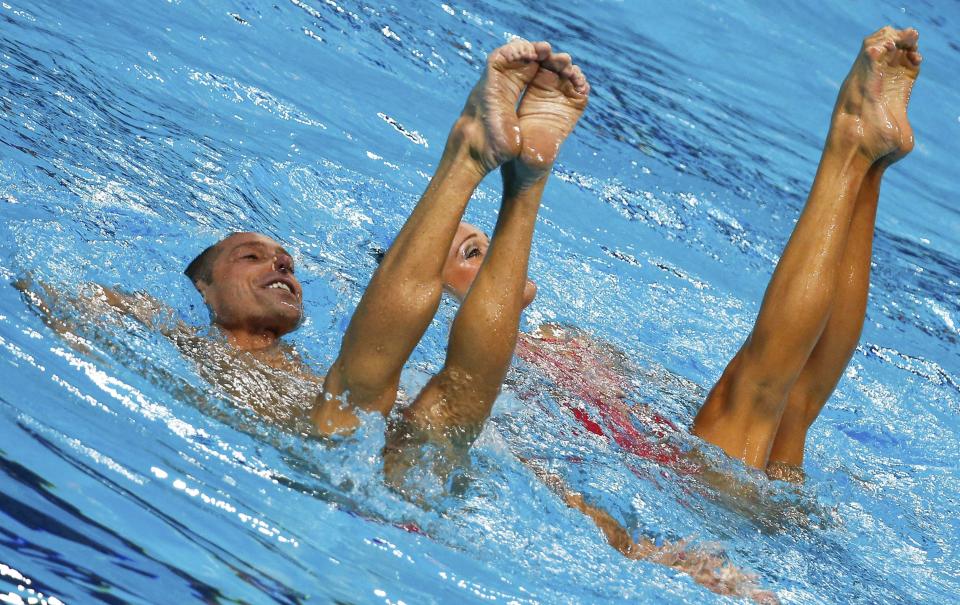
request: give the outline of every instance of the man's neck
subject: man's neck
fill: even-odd
[[[250,352],[265,352],[271,349],[275,349],[279,343],[279,336],[274,332],[268,330],[260,331],[250,331],[242,329],[232,329],[221,326],[217,326],[223,333],[230,344],[234,347],[240,350]]]

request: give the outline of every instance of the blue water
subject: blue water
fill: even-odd
[[[667,568],[626,559],[609,547],[589,521],[566,507],[516,459],[534,454],[638,535],[716,544],[786,603],[953,603],[960,592],[960,357],[960,222],[954,177],[960,132],[958,7],[946,3],[680,2],[418,2],[382,5],[336,0],[164,2],[4,2],[0,4],[0,272],[6,285],[29,274],[65,293],[57,313],[75,324],[68,339],[55,333],[12,285],[0,287],[0,601],[66,603],[583,603],[615,601],[698,603],[724,600]],[[889,171],[881,197],[870,301],[862,341],[836,393],[811,431],[803,488],[768,482],[729,462],[728,472],[755,486],[764,504],[725,505],[653,463],[638,462],[601,439],[572,435],[575,422],[547,394],[526,402],[507,387],[475,448],[464,492],[421,479],[428,508],[416,507],[383,486],[379,478],[382,426],[372,421],[352,440],[333,450],[266,426],[241,413],[159,334],[67,301],[91,281],[148,292],[197,325],[207,321],[199,296],[179,272],[198,251],[232,230],[266,231],[296,253],[310,319],[290,339],[320,373],[332,361],[348,318],[375,266],[369,251],[390,241],[419,196],[486,53],[516,33],[573,53],[593,83],[591,106],[561,155],[541,212],[530,269],[541,293],[524,318],[528,329],[544,321],[571,322],[620,347],[641,369],[673,378],[668,384],[638,379],[633,396],[684,426],[750,327],[760,297],[811,182],[835,93],[864,36],[885,23],[918,27],[926,61],[909,111],[919,144],[911,156]],[[411,392],[439,367],[454,305],[447,301],[408,365],[403,384]],[[490,230],[498,205],[498,179],[489,179],[469,208],[467,218]],[[511,382],[537,385],[536,372],[518,365]],[[409,521],[424,529],[421,536],[396,527]]]

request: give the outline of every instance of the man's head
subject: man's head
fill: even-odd
[[[462,221],[454,238],[443,269],[443,278],[446,290],[461,301],[465,298],[479,271],[490,243],[489,238],[475,226]],[[523,298],[523,307],[528,306],[536,296],[537,288],[533,281],[528,280],[524,289]]]
[[[203,296],[215,324],[230,332],[242,331],[251,334],[271,333],[278,337],[295,330],[302,319],[302,287],[294,275],[293,259],[279,244],[267,236],[256,233],[235,233],[205,250],[190,263],[185,272]]]

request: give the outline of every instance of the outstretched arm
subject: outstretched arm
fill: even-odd
[[[109,317],[95,312],[99,309],[114,309],[170,337],[175,331],[185,329],[183,323],[174,319],[174,314],[171,308],[148,294],[141,292],[127,293],[94,283],[84,285],[76,295],[65,295],[49,284],[29,277],[14,281],[13,286],[21,291],[34,308],[39,311],[45,323],[61,335],[77,330],[72,319],[63,315],[64,307],[68,305],[74,307],[81,313],[80,318]]]
[[[327,375],[322,396],[313,410],[314,425],[320,434],[330,434],[351,430],[359,424],[356,410],[375,411],[388,415],[394,404],[402,368],[436,312],[443,292],[442,271],[446,255],[471,195],[486,174],[520,152],[520,140],[515,109],[520,95],[550,51],[549,44],[516,40],[490,54],[484,76],[472,91],[462,114],[451,131],[439,166],[427,189],[391,246],[364,294],[345,333],[339,355]]]
[[[758,587],[756,575],[745,572],[733,566],[727,557],[693,547],[685,539],[675,543],[665,543],[659,546],[644,536],[635,541],[628,531],[605,510],[587,502],[583,495],[570,489],[560,477],[548,471],[535,461],[521,460],[547,486],[571,508],[579,511],[592,520],[604,536],[609,545],[630,559],[645,560],[678,570],[691,576],[694,581],[719,594],[747,597],[763,603],[778,603],[775,595]]]

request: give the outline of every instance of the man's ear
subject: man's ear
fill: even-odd
[[[208,293],[210,286],[210,284],[198,279],[197,281],[193,282],[197,290],[200,294],[207,309],[209,314],[211,323],[216,323],[216,318],[214,310],[210,304],[208,297]]]
[[[210,285],[202,280],[199,279],[193,282],[195,287],[198,291],[203,299],[205,303],[208,303],[207,298],[207,291]]]

